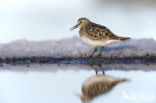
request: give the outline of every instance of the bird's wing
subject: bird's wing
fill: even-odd
[[[119,37],[115,35],[107,28],[107,27],[93,23],[90,24],[86,26],[86,30],[88,37],[89,37],[94,40],[103,40],[112,39],[116,39]]]

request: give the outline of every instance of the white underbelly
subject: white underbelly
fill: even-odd
[[[102,40],[104,41],[92,40],[90,39],[85,37],[81,37],[81,38],[83,41],[84,42],[92,46],[105,46],[115,42],[119,42],[119,40]]]

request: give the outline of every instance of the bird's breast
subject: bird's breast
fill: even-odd
[[[84,42],[92,46],[105,46],[115,42],[120,42],[116,40],[93,40],[90,38],[83,36],[81,36],[81,38],[83,41]]]

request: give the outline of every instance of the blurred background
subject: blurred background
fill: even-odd
[[[106,26],[112,30],[116,34],[122,36],[127,36],[138,39],[139,38],[152,38],[156,39],[156,29],[155,31],[156,23],[156,0],[0,0],[0,43],[5,43],[10,42],[14,40],[20,39],[24,39],[36,41],[49,40],[58,40],[75,36],[78,36],[78,29],[71,32],[70,28],[77,23],[77,19],[81,17],[86,17],[92,21]]]

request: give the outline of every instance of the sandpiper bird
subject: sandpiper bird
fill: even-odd
[[[111,44],[111,43],[124,41],[130,39],[129,37],[120,37],[111,32],[107,27],[91,22],[89,19],[85,18],[80,18],[79,20],[78,18],[77,25],[74,26],[70,29],[72,30],[76,28],[80,28],[79,33],[80,36],[83,41],[88,44],[95,47],[94,51],[93,51],[91,55],[92,57],[97,50],[97,47],[101,47],[100,53],[96,56],[100,56],[103,50],[104,46]]]

